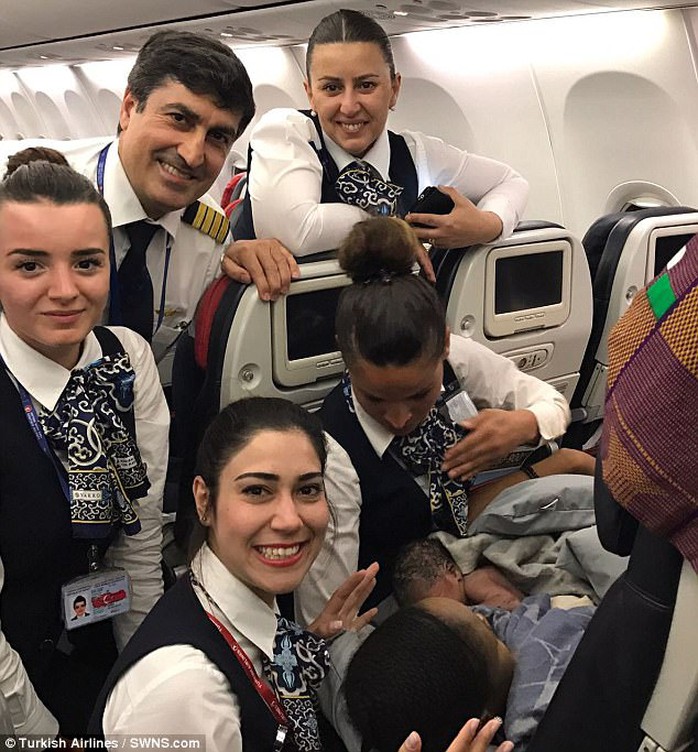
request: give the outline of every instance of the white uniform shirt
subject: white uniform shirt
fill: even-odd
[[[211,237],[182,222],[183,209],[165,215],[154,222],[165,230],[156,232],[146,251],[146,263],[153,283],[154,321],[158,321],[161,304],[165,266],[166,250],[169,241],[171,248],[165,291],[164,317],[160,328],[153,338],[153,351],[158,362],[170,351],[178,336],[193,318],[200,298],[208,284],[218,275],[220,261],[225,245],[216,243]],[[131,186],[118,155],[118,141],[103,137],[70,141],[33,140],[13,141],[0,141],[0,172],[4,174],[6,159],[15,153],[30,146],[40,146],[52,148],[64,154],[72,167],[97,185],[97,168],[99,154],[106,145],[111,143],[106,160],[104,176],[104,197],[112,216],[114,243],[117,266],[121,264],[131,246],[124,225],[146,218],[146,214]],[[222,211],[213,199],[206,194],[198,200]]]
[[[119,534],[106,553],[105,566],[124,567],[131,576],[133,594],[130,611],[112,619],[117,646],[121,650],[162,593],[161,552],[162,531],[161,510],[167,463],[168,447],[169,413],[150,348],[143,338],[126,328],[112,327],[128,355],[136,377],[134,384],[134,411],[139,450],[146,465],[150,486],[149,493],[135,504],[141,523],[142,530],[134,536]],[[0,316],[0,353],[15,380],[19,381],[32,398],[37,411],[53,410],[70,377],[70,371],[43,356],[20,339],[9,326],[4,316]],[[0,631],[0,692],[8,703],[16,734],[57,734],[58,724],[36,695],[19,657]],[[102,351],[95,335],[91,332],[86,339],[76,368],[84,367],[102,356]],[[0,591],[4,581],[4,571],[0,560]]]
[[[337,248],[356,222],[366,219],[369,215],[358,207],[337,203],[321,204],[322,167],[310,142],[319,146],[317,132],[311,119],[294,109],[280,108],[264,114],[251,134],[252,160],[248,184],[256,237],[275,237],[297,256],[319,252]],[[453,186],[482,210],[496,213],[503,222],[502,238],[510,235],[523,213],[528,197],[528,183],[521,175],[503,163],[463,151],[422,133],[405,131],[401,133],[413,158],[418,178],[418,192],[440,184]],[[387,180],[390,157],[388,134],[385,130],[362,159],[372,164]],[[356,158],[344,150],[325,135],[325,144],[340,171]]]
[[[526,409],[534,413],[541,439],[549,440],[564,434],[570,419],[569,407],[565,399],[556,389],[540,379],[522,372],[508,359],[495,353],[473,340],[451,334],[449,361],[461,385],[477,408]],[[358,566],[359,544],[359,524],[362,500],[359,479],[346,450],[332,439],[328,442],[328,458],[325,479],[327,497],[333,511],[322,551],[294,595],[296,614],[301,623],[308,624],[319,614],[334,591]],[[357,420],[377,455],[381,458],[395,436],[367,414],[358,400],[353,399]]]
[[[103,719],[103,729],[106,737],[116,734],[159,734],[206,735],[206,752],[242,752],[240,706],[224,674],[200,651],[185,643],[157,649],[133,665],[119,680],[109,696]],[[247,587],[230,573],[205,543],[192,563],[194,573],[214,602],[210,602],[205,594],[196,589],[196,594],[204,608],[218,618],[238,642],[253,664],[258,675],[262,676],[262,654],[273,660],[273,647],[277,624],[275,612]]]

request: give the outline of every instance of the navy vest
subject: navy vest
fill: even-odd
[[[380,565],[376,586],[365,603],[366,609],[375,606],[392,592],[392,568],[398,550],[409,541],[425,538],[433,529],[429,500],[410,474],[387,452],[379,458],[363,431],[355,415],[349,411],[340,384],[327,396],[319,413],[325,429],[348,453],[359,478],[362,497],[359,531],[360,542],[358,568],[364,568],[376,560]]]
[[[63,630],[60,591],[65,581],[88,572],[87,548],[91,542],[73,539],[69,507],[58,480],[54,464],[42,451],[26,419],[19,393],[3,367],[0,371],[0,546],[0,555],[5,571],[5,581],[0,597],[0,617],[3,632],[11,646],[17,651],[38,695],[58,719],[63,733],[67,730],[53,675],[56,643]],[[107,670],[116,653],[110,620],[68,632],[74,656],[84,665],[94,665]],[[105,328],[97,327],[94,331],[105,355],[123,353],[123,347],[117,337]],[[127,428],[135,435],[133,410],[121,416]],[[99,544],[102,553],[108,547],[108,540]],[[61,672],[67,673],[71,670],[64,664]]]
[[[121,676],[133,665],[142,658],[161,647],[179,644],[190,645],[204,653],[211,662],[217,666],[227,679],[240,707],[242,745],[245,752],[270,752],[273,748],[278,726],[271,713],[247,677],[225,640],[208,618],[191,586],[189,578],[185,576],[179,579],[175,585],[167,591],[150,612],[117,660],[98,699],[90,725],[90,733],[103,735],[102,720],[109,695]]]
[[[434,530],[428,497],[409,472],[405,469],[386,451],[381,459],[375,452],[354,414],[349,411],[340,383],[328,394],[319,412],[324,428],[347,452],[358,475],[362,497],[359,530],[359,568],[365,568],[376,560],[380,565],[376,586],[365,603],[365,608],[376,606],[392,592],[392,571],[397,552],[409,542],[425,538]],[[461,386],[449,362],[445,360],[443,381],[447,391],[453,391]]]
[[[418,182],[415,165],[404,138],[388,130],[390,150],[389,177],[391,182],[404,188],[403,192],[398,200],[398,214],[404,217],[417,200]],[[322,131],[318,118],[308,110],[299,111],[312,120],[318,133],[320,144],[319,148],[313,141],[311,144],[323,168],[322,189],[320,203],[339,203],[340,201],[335,189],[335,183],[339,174],[338,168],[326,148]],[[242,212],[233,230],[234,240],[251,239],[256,238],[249,190],[243,199]],[[250,169],[252,152],[251,146],[248,151],[248,175]]]

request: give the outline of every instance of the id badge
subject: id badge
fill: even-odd
[[[61,589],[64,624],[68,631],[130,611],[132,594],[130,578],[126,570],[122,568],[104,568],[92,573],[76,578],[64,584]]]
[[[467,393],[467,392],[460,390],[450,394],[444,392],[443,397],[444,404],[443,408],[452,422],[457,424],[474,417],[478,414],[478,410]]]

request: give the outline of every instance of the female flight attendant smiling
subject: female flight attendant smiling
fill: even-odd
[[[247,398],[227,406],[208,427],[199,449],[194,490],[203,543],[192,560],[189,577],[182,577],[157,604],[120,657],[104,689],[93,716],[94,731],[107,734],[174,734],[206,736],[206,752],[278,752],[282,748],[288,752],[322,752],[312,697],[327,667],[323,636],[333,636],[343,628],[360,629],[376,613],[372,609],[359,617],[355,615],[375,582],[376,564],[353,574],[333,595],[320,617],[305,631],[275,615],[275,595],[295,590],[320,552],[331,513],[325,493],[323,478],[327,456],[323,432],[317,417],[283,399]],[[476,735],[472,721],[447,752],[484,752],[498,725],[491,723]],[[419,740],[409,737],[398,752],[418,752]]]
[[[384,30],[373,20],[357,11],[341,10],[323,19],[312,33],[307,50],[305,86],[312,112],[308,115],[292,109],[274,109],[262,117],[251,135],[251,157],[246,212],[235,232],[236,237],[275,236],[296,256],[337,248],[355,223],[367,218],[368,213],[357,205],[348,205],[337,191],[337,176],[357,159],[365,160],[385,181],[404,189],[397,201],[398,214],[407,213],[424,187],[442,185],[456,205],[449,215],[408,215],[407,221],[426,223],[429,227],[416,230],[419,237],[445,247],[461,247],[509,235],[522,215],[528,195],[528,184],[518,173],[502,163],[462,151],[435,138],[416,132],[389,134],[386,127],[389,111],[396,106],[401,86],[400,74],[396,72],[390,42]]]
[[[352,575],[335,593],[308,633],[275,615],[275,596],[295,590],[321,549],[330,514],[323,481],[326,452],[320,421],[300,407],[282,399],[252,398],[228,405],[211,423],[200,445],[193,488],[203,541],[192,562],[189,577],[182,578],[160,600],[119,659],[105,687],[94,716],[94,731],[108,734],[203,734],[208,752],[225,752],[281,749],[275,745],[287,731],[293,749],[305,752],[321,750],[313,701],[314,690],[324,677],[326,656],[322,637],[331,636],[344,628],[360,628],[376,613],[370,610],[360,617],[355,614],[372,588],[377,564]]]
[[[143,338],[127,329],[97,327],[108,297],[110,217],[108,208],[90,181],[66,166],[37,162],[20,167],[0,185],[0,472],[0,693],[7,702],[16,734],[79,736],[85,732],[94,701],[115,657],[162,592],[160,511],[166,464],[169,415],[151,351]],[[113,619],[97,620],[106,610],[95,606],[105,592],[128,592],[127,572],[131,583],[130,610],[125,597],[115,602]],[[84,617],[72,622],[76,599],[90,604]]]

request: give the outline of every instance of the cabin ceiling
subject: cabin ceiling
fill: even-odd
[[[169,27],[213,34],[234,46],[288,45],[306,42],[311,30],[322,17],[342,7],[354,8],[370,14],[380,22],[390,35],[458,26],[521,21],[593,13],[640,9],[693,7],[696,0],[658,2],[654,0],[319,0],[263,2],[254,0],[78,0],[0,0],[0,67],[13,68],[29,65],[44,65],[51,62],[70,64],[132,55],[155,30]]]

